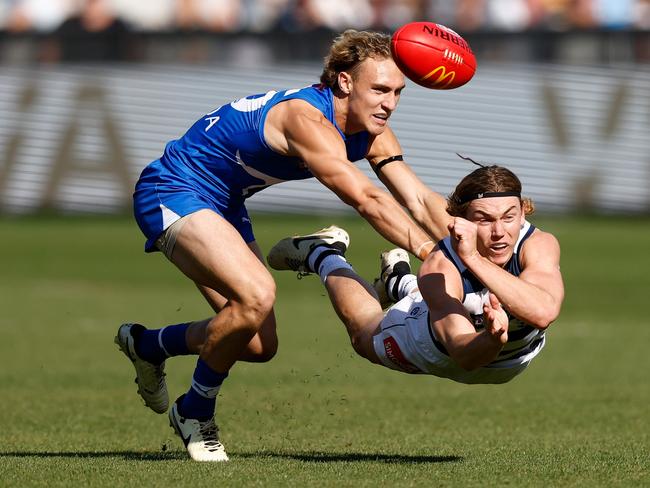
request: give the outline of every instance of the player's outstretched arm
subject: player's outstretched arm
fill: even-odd
[[[368,155],[368,159],[381,181],[401,205],[405,206],[413,218],[436,242],[448,236],[448,225],[452,219],[446,211],[447,204],[444,197],[428,188],[413,171],[407,163],[398,160],[385,164],[381,163],[394,156],[402,154],[401,147],[395,135],[389,127],[384,132],[373,140]]]
[[[317,110],[304,102],[298,103],[289,111],[291,101],[283,103],[287,115],[281,119],[276,118],[272,129],[281,132],[281,137],[276,137],[276,145],[288,155],[294,155],[302,159],[317,179],[336,194],[343,202],[351,206],[372,225],[375,230],[392,243],[409,251],[419,257],[418,252],[423,251],[422,245],[430,240],[429,236],[414,222],[390,194],[374,185],[369,178],[348,160],[344,143],[335,127]]]
[[[487,365],[495,359],[508,339],[508,319],[495,296],[485,308],[487,326],[478,333],[472,324],[469,316],[462,304],[463,292],[461,278],[457,270],[440,251],[435,249],[423,263],[418,274],[418,284],[423,297],[429,308],[431,324],[436,338],[440,341],[454,361],[465,370],[472,370]]]

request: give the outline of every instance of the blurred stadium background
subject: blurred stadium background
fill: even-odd
[[[336,33],[348,27],[390,31],[410,20],[430,19],[454,28],[471,43],[479,63],[476,77],[462,89],[438,93],[410,84],[392,121],[408,160],[427,183],[445,195],[469,168],[455,156],[455,152],[514,168],[542,212],[582,211],[648,213],[650,206],[650,0],[139,0],[0,0],[0,199],[0,212],[23,214],[44,209],[90,213],[120,211],[130,206],[131,187],[143,166],[160,155],[166,141],[178,137],[197,117],[233,99],[267,90],[298,87],[317,82],[324,54]],[[279,185],[256,196],[249,204],[252,211],[325,212],[345,210],[338,200],[316,182]],[[309,195],[298,208],[294,201]]]
[[[647,302],[650,274],[650,0],[0,0],[0,394],[5,406],[0,422],[0,486],[276,486],[650,486],[650,406]],[[391,30],[411,20],[432,20],[454,28],[469,41],[478,59],[477,75],[467,86],[449,92],[426,90],[410,82],[391,123],[401,140],[407,160],[428,184],[445,195],[473,167],[454,153],[508,166],[520,175],[539,212],[532,221],[560,238],[567,299],[544,352],[521,378],[507,385],[469,387],[434,378],[407,376],[376,368],[354,356],[316,278],[297,281],[292,273],[277,273],[280,352],[265,365],[238,364],[219,398],[220,424],[233,463],[217,468],[192,464],[162,417],[149,414],[136,397],[131,370],[111,344],[119,321],[138,320],[151,326],[207,316],[207,306],[191,284],[159,256],[143,256],[143,240],[130,214],[132,187],[141,170],[200,116],[233,99],[271,89],[294,88],[317,82],[329,43],[344,28]],[[282,184],[253,196],[249,205],[263,250],[288,233],[311,230],[335,222],[348,228],[354,241],[348,255],[362,275],[372,278],[383,243],[368,225],[314,181]],[[173,395],[186,389],[195,358],[177,359],[167,373]]]

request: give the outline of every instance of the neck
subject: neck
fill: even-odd
[[[334,112],[335,120],[339,128],[347,135],[348,133],[347,127],[348,113],[348,96],[344,94],[338,90],[333,90],[333,98]]]

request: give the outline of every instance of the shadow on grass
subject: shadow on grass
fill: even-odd
[[[233,451],[229,453],[233,461],[243,458],[271,459],[275,458],[295,460],[305,462],[327,463],[346,462],[374,462],[392,464],[422,464],[460,462],[464,459],[458,456],[413,455],[401,454],[371,453],[343,453],[314,451],[298,452],[277,452],[265,451],[243,452]],[[189,460],[185,451],[140,452],[132,451],[104,451],[94,452],[72,451],[63,451],[57,452],[53,451],[33,452],[24,451],[22,452],[0,452],[0,458],[7,458],[11,457],[43,459],[52,458],[120,458],[130,461],[158,461]]]
[[[394,464],[421,464],[455,462],[460,462],[464,459],[459,456],[412,455],[404,454],[370,453],[356,453],[352,452],[346,453],[342,452],[338,453],[315,451],[299,452],[282,452],[258,451],[256,452],[234,452],[232,457],[253,458],[278,458],[291,459],[306,462],[328,463],[333,462],[374,462]]]
[[[24,452],[0,452],[0,458],[9,458],[9,457],[42,459],[51,458],[68,458],[72,459],[77,458],[93,458],[97,459],[102,458],[120,458],[131,461],[158,461],[181,460],[189,459],[185,451],[168,451],[148,452],[126,451],[99,451],[95,452],[73,451],[54,451],[32,452],[26,451]]]

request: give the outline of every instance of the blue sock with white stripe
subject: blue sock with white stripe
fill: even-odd
[[[179,412],[183,417],[206,421],[213,417],[216,405],[216,399],[221,385],[228,375],[228,372],[224,373],[217,372],[208,366],[206,362],[199,358],[192,379],[192,385],[184,397],[179,406]]]
[[[161,329],[152,330],[144,329],[136,339],[135,344],[136,353],[143,359],[154,364],[159,364],[169,357],[191,354],[188,348],[185,336],[190,323],[184,323],[180,324],[167,326]]]

